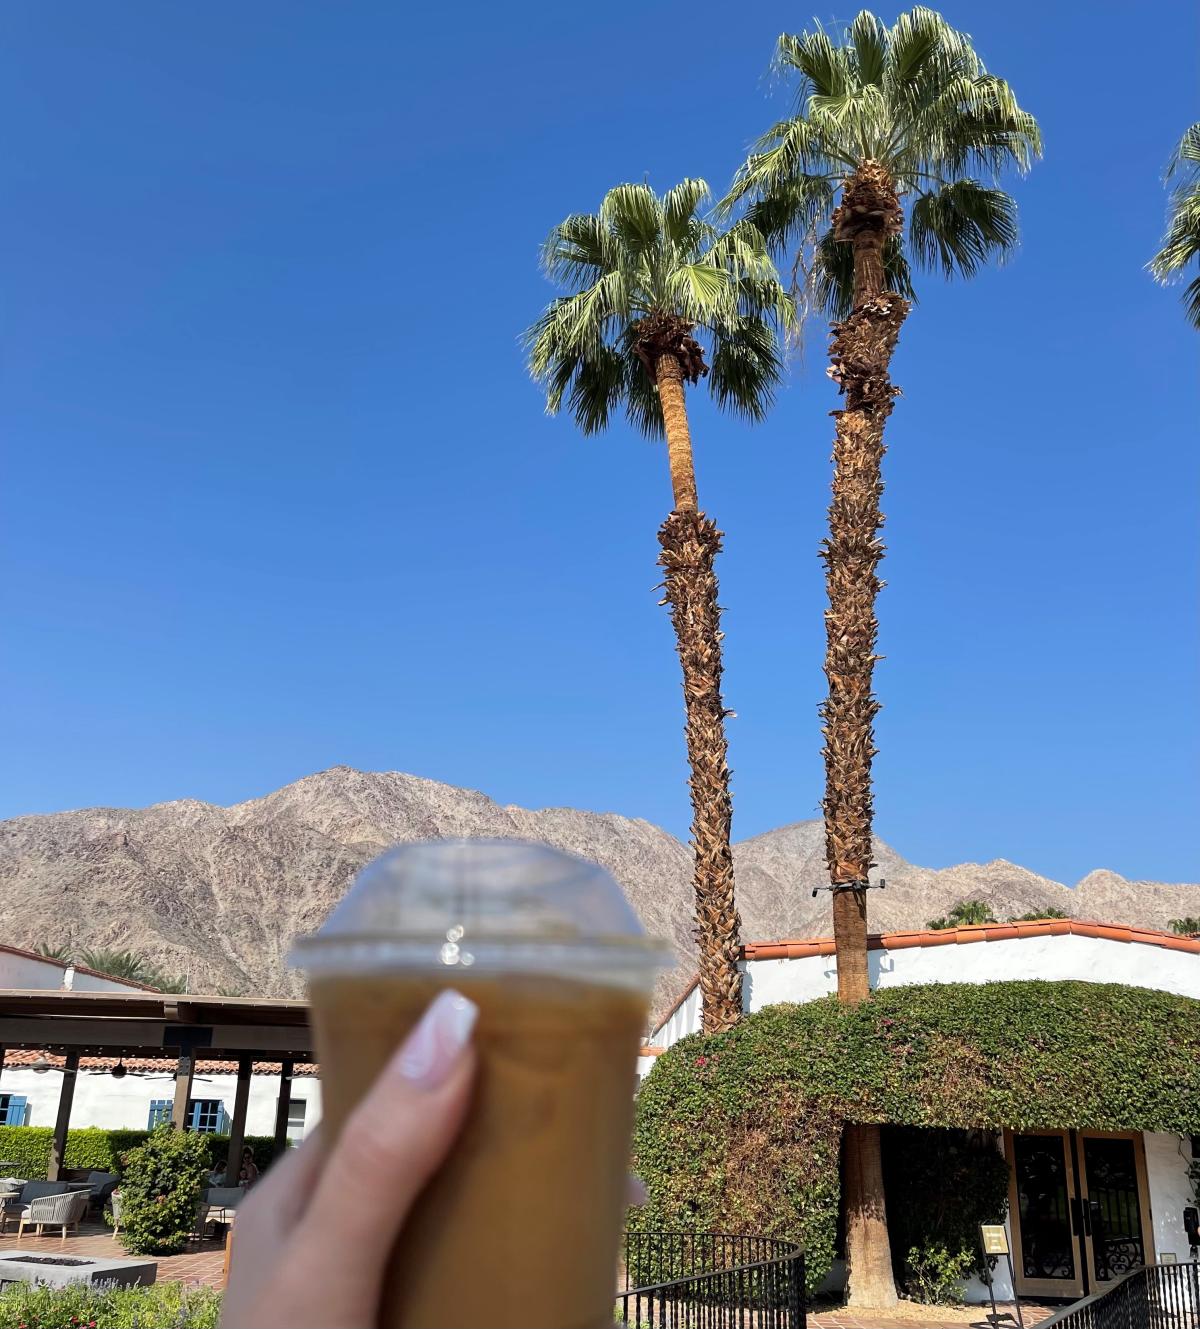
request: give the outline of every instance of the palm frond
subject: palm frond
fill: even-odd
[[[1167,228],[1160,248],[1148,267],[1157,280],[1166,283],[1179,279],[1188,266],[1200,259],[1200,122],[1189,127],[1174,152],[1166,173],[1168,181],[1175,178],[1178,182],[1171,195]],[[1200,277],[1196,277],[1185,289],[1183,301],[1190,323],[1200,329]]]
[[[969,278],[992,257],[1005,258],[1017,245],[1016,203],[1004,191],[987,187],[974,180],[957,180],[937,190],[920,194],[911,206],[909,220],[909,245],[913,261],[921,268],[941,271],[947,278],[959,275]]]

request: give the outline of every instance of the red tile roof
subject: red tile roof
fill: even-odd
[[[31,1067],[43,1055],[53,1069],[61,1069],[65,1061],[64,1056],[41,1052],[35,1049],[10,1049],[4,1057],[4,1067]],[[177,1062],[172,1058],[127,1058],[122,1059],[124,1066],[131,1073],[159,1073],[174,1074]],[[195,1074],[237,1074],[238,1065],[236,1060],[197,1060]],[[109,1071],[118,1064],[118,1058],[85,1056],[80,1059],[80,1070],[99,1072]],[[281,1070],[280,1062],[256,1062],[252,1063],[255,1075],[279,1075]],[[319,1066],[309,1063],[297,1063],[294,1068],[294,1076],[315,1076],[319,1074]]]
[[[1165,949],[1200,954],[1200,940],[1150,928],[1106,924],[1073,919],[1048,919],[1033,922],[980,924],[940,930],[931,929],[875,934],[868,937],[868,949],[898,950],[907,948],[1017,939],[1044,936],[1071,935],[1158,946]],[[834,955],[835,949],[832,938],[752,942],[742,947],[742,955],[747,961],[802,958]]]

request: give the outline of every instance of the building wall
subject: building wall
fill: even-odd
[[[868,958],[871,987],[881,989],[916,984],[947,982],[982,983],[1007,980],[1077,980],[1127,984],[1200,999],[1200,956],[1150,945],[1071,935],[1044,936],[871,951]],[[758,960],[745,963],[744,1004],[750,1012],[778,1002],[806,1002],[836,991],[836,956],[815,955],[796,959]],[[651,1036],[650,1043],[664,1048],[700,1028],[699,991],[696,987],[672,1017]]]
[[[112,1129],[146,1129],[151,1101],[173,1098],[175,1080],[170,1072],[159,1074],[130,1073],[122,1079],[115,1079],[107,1072],[81,1069],[77,1077],[71,1116],[71,1127],[102,1127]],[[55,1068],[41,1074],[24,1067],[9,1067],[0,1072],[0,1093],[23,1095],[28,1103],[27,1125],[52,1127],[55,1123],[63,1074]],[[258,1073],[252,1077],[245,1133],[252,1135],[273,1135],[280,1077]],[[221,1100],[226,1112],[232,1117],[237,1080],[234,1074],[194,1075],[192,1098]],[[303,1131],[295,1132],[299,1139],[320,1121],[321,1102],[320,1083],[316,1076],[298,1076],[292,1081],[292,1100],[303,1099],[306,1105]]]
[[[1174,1253],[1179,1263],[1189,1259],[1189,1246],[1183,1222],[1183,1207],[1196,1204],[1187,1171],[1192,1156],[1189,1137],[1166,1133],[1145,1132],[1144,1137],[1147,1173],[1153,1229],[1153,1240],[1147,1243],[1147,1254],[1159,1260],[1164,1252]]]
[[[10,950],[0,947],[0,989],[48,990],[101,991],[144,991],[145,989],[113,979],[83,972],[55,961],[23,952]]]

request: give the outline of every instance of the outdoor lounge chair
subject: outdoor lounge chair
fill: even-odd
[[[245,1195],[245,1190],[239,1186],[232,1187],[214,1186],[205,1189],[202,1193],[197,1216],[197,1237],[203,1241],[208,1225],[221,1223],[228,1224],[232,1222],[232,1216]]]
[[[90,1190],[67,1190],[60,1194],[44,1195],[32,1200],[20,1213],[17,1238],[19,1243],[26,1226],[36,1227],[38,1236],[48,1226],[62,1226],[62,1243],[65,1244],[68,1226],[76,1228],[86,1213],[90,1198]]]
[[[32,1180],[20,1182],[19,1192],[4,1201],[0,1214],[0,1233],[7,1231],[7,1223],[10,1218],[20,1218],[25,1209],[36,1199],[47,1196],[56,1196],[65,1194],[68,1189],[67,1183],[60,1181]]]

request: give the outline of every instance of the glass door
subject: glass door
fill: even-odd
[[[1139,1134],[1079,1132],[1084,1231],[1092,1290],[1100,1290],[1104,1285],[1146,1262],[1146,1234],[1149,1212],[1143,1141]]]
[[[1039,1132],[1007,1135],[1011,1167],[1010,1210],[1018,1294],[1073,1300],[1084,1295],[1084,1261],[1080,1238],[1079,1206],[1069,1137],[1066,1132]]]

